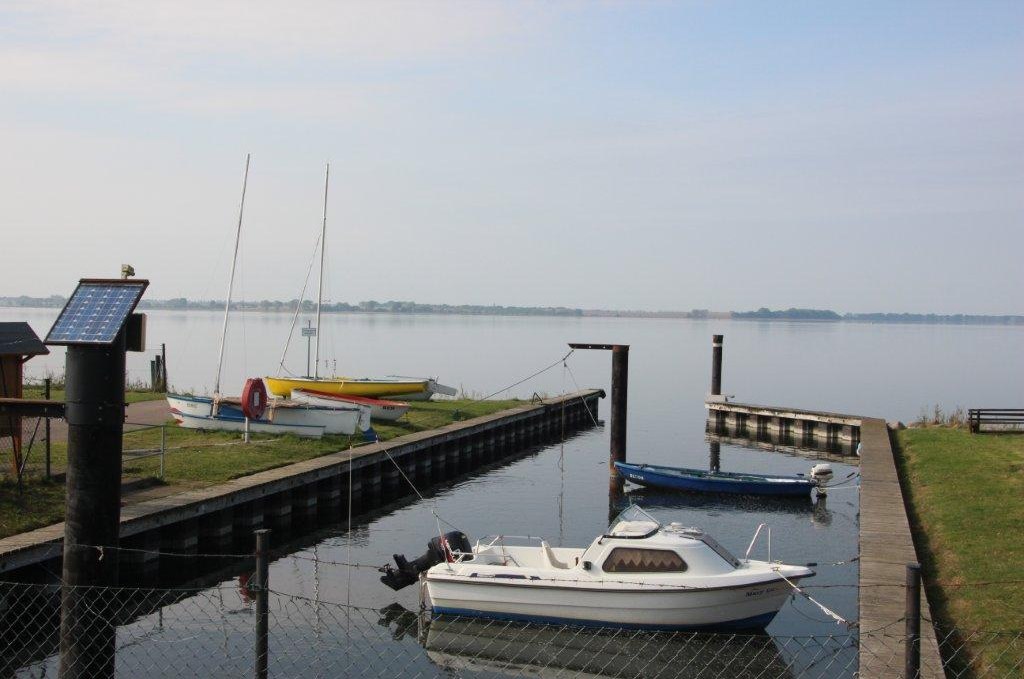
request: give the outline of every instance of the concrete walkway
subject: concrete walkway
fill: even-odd
[[[143,401],[129,404],[126,411],[125,430],[130,430],[141,425],[155,425],[164,423],[171,418],[170,409],[165,399],[161,398],[157,400]],[[51,440],[55,442],[65,442],[67,438],[67,425],[64,419],[52,419],[51,424]]]

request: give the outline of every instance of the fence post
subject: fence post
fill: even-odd
[[[256,679],[266,679],[268,675],[268,606],[269,566],[267,553],[269,545],[269,529],[255,530],[256,544],[255,556],[256,560],[255,582],[256,606],[255,675]]]
[[[921,603],[920,599],[921,577],[920,563],[908,563],[906,567],[905,652],[905,678],[910,679],[917,679],[920,675],[920,623]]]
[[[45,418],[45,435],[46,439],[45,450],[45,476],[47,480],[51,480],[51,429],[50,418]],[[51,397],[51,378],[48,377],[44,379],[44,398],[49,401]]]
[[[160,478],[164,480],[165,472],[165,461],[166,439],[166,425],[161,425],[161,437],[160,460]]]

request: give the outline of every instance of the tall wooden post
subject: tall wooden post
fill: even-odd
[[[255,614],[255,678],[260,679],[267,679],[269,666],[268,645],[269,557],[269,529],[255,530],[256,544],[256,566],[255,577],[256,581]]]
[[[65,679],[113,676],[115,659],[115,618],[111,590],[105,589],[117,585],[118,569],[117,553],[121,497],[122,437],[125,408],[125,334],[123,329],[112,344],[103,346],[68,345],[66,360],[67,469],[60,652],[60,678]]]
[[[610,430],[610,466],[614,472],[614,467],[611,463],[616,461],[625,462],[627,455],[627,410],[629,345],[614,345],[612,349],[611,422]]]
[[[627,455],[627,418],[628,368],[629,345],[610,344],[569,343],[571,349],[603,350],[612,351],[611,417],[610,434],[610,448],[609,467],[613,475],[619,474],[613,465],[615,461],[625,462]]]
[[[722,373],[723,345],[724,335],[713,335],[711,395],[716,396],[721,395]]]

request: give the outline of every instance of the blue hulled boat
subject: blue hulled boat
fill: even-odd
[[[768,475],[749,473],[725,472],[714,472],[706,470],[620,462],[616,461],[615,466],[623,477],[634,483],[646,486],[678,490],[717,493],[782,496],[807,496],[817,485],[816,480],[804,475]]]

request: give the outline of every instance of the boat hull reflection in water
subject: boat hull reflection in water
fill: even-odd
[[[599,629],[493,621],[439,615],[422,624],[421,640],[431,661],[447,672],[466,672],[552,676],[633,677],[656,679],[684,676],[747,678],[780,678],[792,676],[783,652],[769,635],[727,635],[692,632],[652,632]]]

